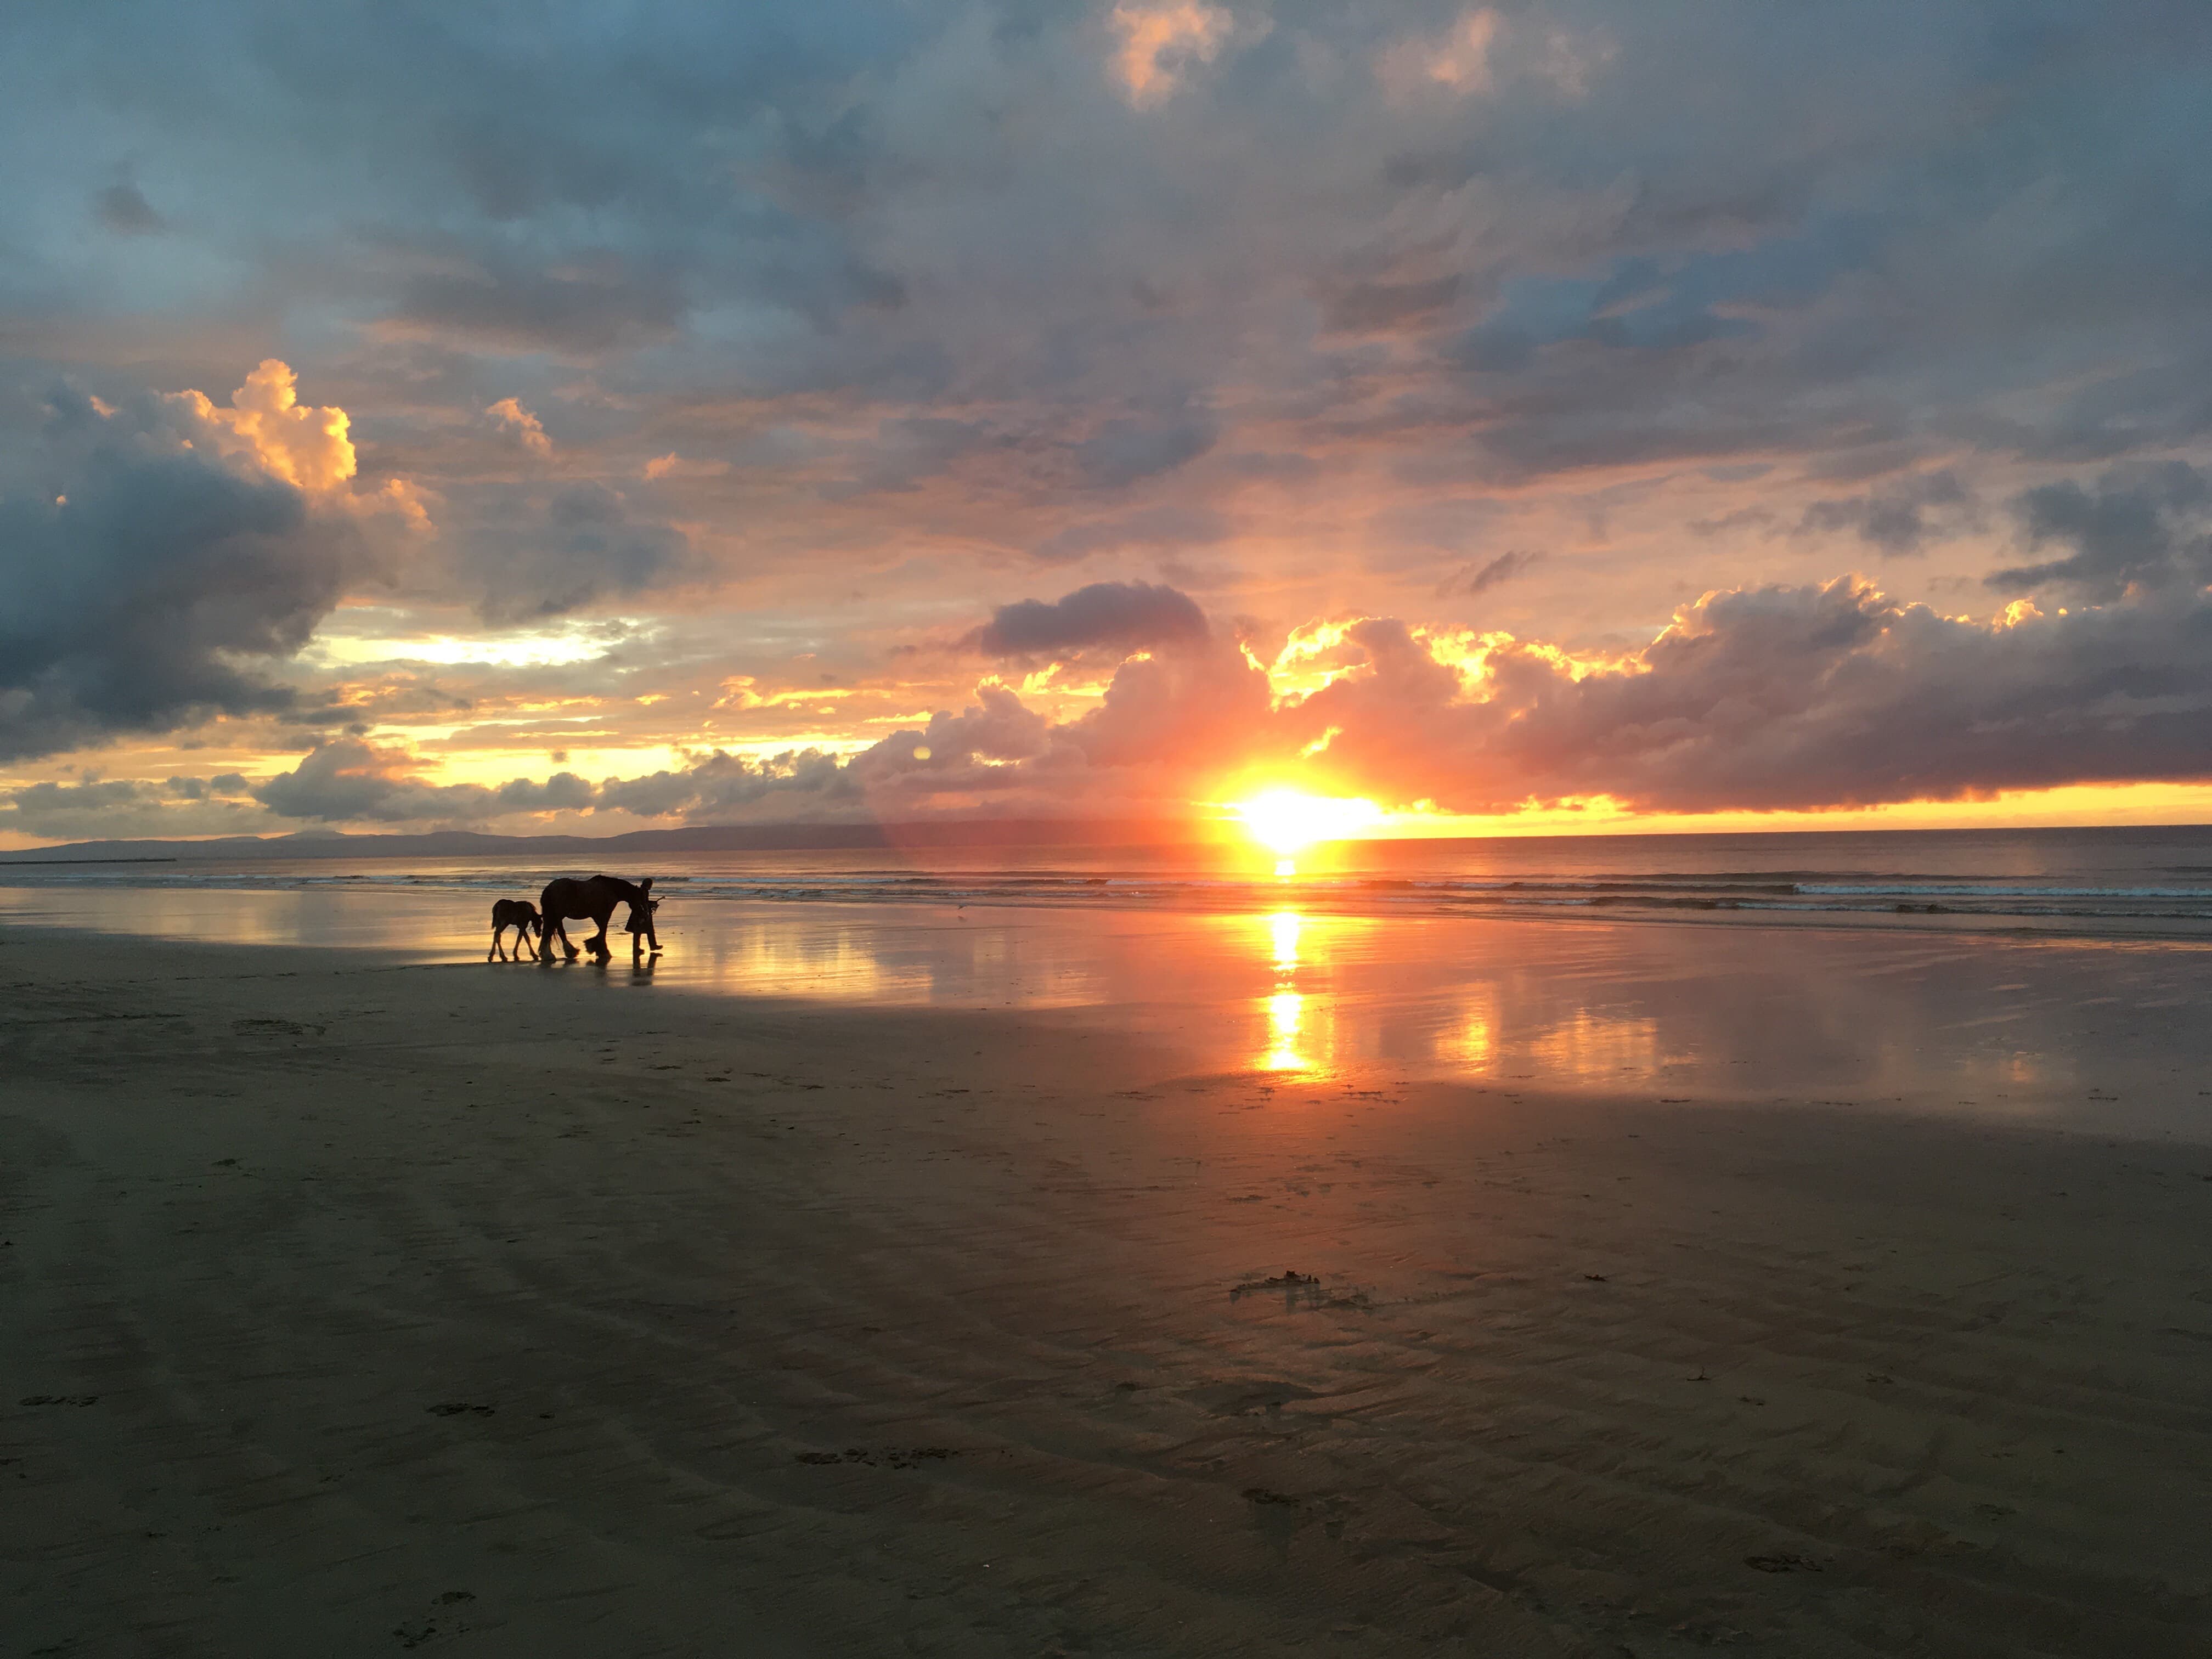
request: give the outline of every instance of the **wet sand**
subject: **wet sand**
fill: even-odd
[[[2212,1651],[2212,1148],[1829,1105],[1550,1086],[1541,1073],[1455,1084],[1377,1061],[1318,1073],[1196,1061],[1196,1040],[1089,1014],[759,1000],[574,969],[417,965],[374,952],[194,945],[9,930],[0,963],[9,1067],[0,1134],[0,1631],[27,1654],[1281,1654],[2194,1655]],[[2201,1079],[2166,1066],[2177,1116]]]

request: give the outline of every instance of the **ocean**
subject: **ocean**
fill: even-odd
[[[1948,831],[1638,836],[1357,842],[1313,848],[1286,861],[1243,846],[881,849],[665,855],[610,873],[653,877],[671,902],[1009,906],[1384,915],[1566,916],[1896,925],[2190,935],[2212,932],[2212,826]],[[501,857],[444,860],[325,857],[292,860],[45,863],[21,854],[0,861],[0,884],[29,890],[397,890],[531,896],[554,874],[590,873],[590,866],[523,864]]]

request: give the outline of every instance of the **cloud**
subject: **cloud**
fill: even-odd
[[[528,487],[485,492],[477,503],[477,518],[462,532],[444,538],[444,564],[428,579],[434,586],[468,592],[481,617],[502,625],[560,616],[586,609],[602,599],[630,597],[681,580],[696,570],[690,539],[684,531],[650,514],[623,492],[592,480],[547,488]]]
[[[987,656],[1003,658],[1065,657],[1099,647],[1126,653],[1141,648],[1203,641],[1208,634],[1206,618],[1194,601],[1172,586],[1139,582],[1098,582],[1077,590],[1054,602],[1026,600],[997,608],[989,622],[963,637],[961,646]]]
[[[2051,617],[2024,606],[1988,623],[1957,618],[1893,600],[1864,581],[1849,578],[1816,587],[1769,586],[1711,594],[1683,611],[1655,643],[1617,663],[1583,659],[1503,635],[1442,653],[1396,622],[1363,623],[1352,634],[1367,660],[1296,707],[1294,733],[1334,732],[1327,757],[1346,786],[1471,812],[1603,794],[1646,810],[1691,811],[1857,805],[2087,782],[2206,778],[2212,769],[2203,736],[2212,708],[2212,604],[2119,605]]]
[[[1540,551],[1508,550],[1478,566],[1472,565],[1439,587],[1439,596],[1455,593],[1474,596],[1485,592],[1522,574],[1545,556]]]
[[[538,416],[525,407],[511,395],[489,405],[483,412],[503,434],[527,453],[541,459],[550,459],[553,447]]]
[[[351,737],[321,742],[292,769],[252,785],[251,795],[276,815],[291,819],[338,823],[465,824],[514,814],[580,810],[592,804],[595,792],[590,784],[570,771],[556,772],[540,783],[520,778],[495,787],[470,784],[439,785],[420,778],[420,762],[405,751]]]
[[[118,234],[129,235],[158,234],[168,228],[163,216],[154,209],[136,185],[125,178],[98,191],[94,199],[94,215],[103,227]]]
[[[1208,509],[1160,505],[1106,519],[1088,520],[1067,526],[1030,549],[1031,556],[1042,564],[1072,563],[1097,554],[1133,548],[1158,550],[1214,544],[1228,538],[1231,527],[1223,516]]]
[[[1852,498],[1816,500],[1807,507],[1800,521],[1800,533],[1850,532],[1887,554],[1903,555],[1921,552],[1926,541],[1937,532],[1936,519],[1946,519],[1954,526],[1972,516],[1976,505],[1974,497],[1950,469],[1908,478]]]
[[[1117,419],[1106,422],[1096,434],[1074,446],[1074,456],[1084,481],[1098,489],[1119,489],[1176,469],[1209,450],[1216,441],[1215,428],[1208,419],[1195,416],[1165,419]]]
[[[1193,68],[1212,62],[1236,27],[1234,15],[1224,7],[1203,3],[1201,0],[1153,0],[1149,3],[1117,0],[1109,21],[1121,40],[1114,66],[1126,96],[1139,109],[1158,104],[1172,94],[1182,76]]]
[[[676,333],[685,306],[678,286],[665,273],[634,268],[630,262],[602,250],[589,249],[550,270],[500,263],[463,270],[425,271],[408,283],[384,326],[390,334],[450,339],[483,350],[515,354],[544,352],[579,358],[666,339]]]
[[[342,667],[280,660],[332,592],[359,599],[380,540],[362,505],[396,486],[437,523],[409,542],[391,637],[613,610],[681,631],[684,647],[574,665],[532,682],[641,747],[738,742],[688,691],[743,674],[793,683],[883,661],[910,628],[949,637],[1030,591],[1037,562],[1085,558],[1201,592],[1223,617],[1397,617],[1423,649],[1422,605],[1482,547],[1557,549],[1550,580],[1512,573],[1516,628],[1559,649],[1647,637],[1687,594],[1771,584],[1796,531],[1895,554],[1899,601],[2043,590],[2070,604],[2193,605],[2199,510],[2143,480],[2160,463],[2212,465],[2212,102],[2200,94],[2212,9],[2162,0],[1994,6],[1661,8],[1632,0],[1420,1],[1371,8],[1174,0],[616,9],[285,8],[205,0],[101,31],[82,6],[17,7],[0,70],[0,133],[15,155],[0,289],[0,495],[11,516],[93,501],[88,439],[40,436],[18,390],[68,380],[122,412],[89,421],[149,492],[162,463],[234,485],[209,547],[282,549],[283,577],[157,629],[108,613],[179,602],[49,527],[0,549],[32,648],[88,619],[68,670],[0,664],[0,726],[20,751],[223,714],[304,714],[351,698]],[[1041,755],[975,769],[975,792],[1110,752],[1129,787],[1194,777],[1179,700],[1251,695],[1219,630],[1121,680],[1115,717],[1081,727],[1074,691],[1048,694],[1062,727]],[[837,707],[748,711],[744,744],[856,749],[898,713],[973,704],[950,654],[911,656],[915,681]],[[1320,738],[1263,697],[1254,742],[1279,757]],[[281,341],[300,382],[260,374],[223,408],[221,390]],[[131,380],[218,394],[145,411]],[[1180,542],[1208,545],[1202,578],[1160,562]],[[2018,524],[2021,548],[1993,555],[1984,532]]]
[[[165,784],[141,781],[88,780],[75,782],[40,781],[0,793],[0,834],[21,835],[49,841],[266,833],[273,825],[264,809],[244,796],[243,778],[173,778]]]
[[[2111,601],[2136,587],[2166,588],[2182,582],[2200,586],[2212,580],[2212,475],[2175,460],[2147,468],[2116,470],[2105,474],[2093,491],[2071,480],[2034,488],[2022,494],[2016,504],[2031,550],[2056,544],[2073,550],[2063,558],[2002,569],[1987,577],[1988,585],[2001,591],[2022,592],[2046,586],[2069,586],[2093,601]]]
[[[694,823],[714,823],[764,817],[775,821],[800,822],[865,816],[865,798],[856,778],[833,756],[817,750],[795,751],[758,760],[716,750],[680,770],[665,770],[627,780],[607,780],[599,794],[600,809],[651,817],[680,817]]]
[[[339,488],[353,469],[343,410],[299,409],[286,367],[271,362],[258,368],[228,409],[191,392],[111,408],[66,389],[52,393],[38,431],[14,433],[0,482],[0,759],[54,753],[131,731],[161,732],[215,715],[279,712],[295,706],[296,694],[251,665],[292,656],[354,581],[375,573],[374,511]]]
[[[343,409],[299,404],[295,371],[281,360],[262,362],[234,394],[230,407],[217,405],[199,392],[186,390],[167,399],[179,424],[208,441],[225,458],[244,461],[310,494],[331,491],[354,477],[358,461],[349,437],[349,418]]]
[[[1438,35],[1426,39],[1409,39],[1391,44],[1380,56],[1377,67],[1382,83],[1400,97],[1414,94],[1425,87],[1463,94],[1487,91],[1493,86],[1492,56],[1504,21],[1493,9],[1480,8],[1468,9]]]

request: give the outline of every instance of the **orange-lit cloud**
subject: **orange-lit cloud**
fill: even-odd
[[[1226,8],[1197,0],[1117,0],[1109,18],[1119,40],[1114,69],[1129,101],[1140,108],[1158,104],[1173,93],[1180,76],[1192,65],[1212,63],[1235,28],[1235,18]]]
[[[269,473],[308,492],[334,490],[356,475],[356,453],[349,437],[349,417],[343,409],[300,404],[295,371],[282,361],[269,358],[258,366],[234,392],[229,407],[216,404],[198,390],[173,393],[168,401],[183,414],[187,429],[197,429],[226,458],[245,459]]]
[[[550,459],[553,447],[538,416],[525,407],[512,395],[489,404],[484,413],[526,451],[541,459]]]

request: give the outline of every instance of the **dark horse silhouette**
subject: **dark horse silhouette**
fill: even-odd
[[[540,895],[539,960],[549,963],[553,960],[553,940],[556,933],[568,959],[574,961],[580,952],[570,942],[563,925],[566,920],[593,920],[598,933],[584,946],[603,962],[611,955],[606,942],[607,926],[617,905],[628,903],[634,917],[643,917],[645,936],[654,950],[659,948],[652,924],[651,877],[635,884],[599,873],[586,879],[559,878],[548,884]]]
[[[502,899],[495,902],[492,910],[492,950],[485,960],[508,960],[502,947],[502,936],[506,928],[512,926],[517,932],[514,960],[520,960],[522,949],[532,945],[531,933],[540,925],[538,908],[527,900]]]

